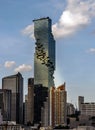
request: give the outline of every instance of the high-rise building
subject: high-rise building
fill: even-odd
[[[0,125],[3,121],[3,117],[1,113],[1,107],[0,109]]]
[[[79,111],[81,111],[81,104],[84,103],[84,97],[82,96],[78,96],[78,103]]]
[[[21,74],[19,72],[18,74],[5,77],[2,79],[2,89],[7,89],[11,90],[12,94],[11,101],[11,119],[12,121],[16,121],[16,123],[23,123],[23,78]]]
[[[53,126],[60,125],[64,125],[66,122],[66,109],[67,97],[67,93],[65,89],[65,82],[64,84],[58,87],[59,88],[51,87],[50,90],[50,125]]]
[[[26,125],[28,123],[27,120],[27,115],[28,111],[27,113],[28,109],[27,111],[28,106],[27,108],[28,104],[28,95],[29,94],[25,95],[25,99],[24,108],[24,124]]]
[[[3,118],[4,121],[10,121],[11,119],[11,90],[3,89],[5,90],[1,89],[0,90],[0,107]]]
[[[75,108],[73,104],[71,103],[67,103],[67,109],[66,107],[67,111],[67,115],[71,115],[75,114]]]
[[[47,87],[43,87],[40,83],[39,85],[35,85],[34,88],[34,123],[41,123],[41,112],[43,106],[44,108],[44,103],[47,99],[48,95],[48,88]]]
[[[34,78],[29,78],[28,81],[28,94],[27,107],[27,122],[33,123],[34,113]]]
[[[49,87],[54,86],[54,76],[53,76],[55,68],[55,41],[53,37],[52,32],[51,26],[52,26],[51,20],[48,16],[47,18],[40,18],[42,19],[33,20],[34,22],[34,34],[36,41],[35,45],[36,45],[35,49],[34,60],[34,84],[41,84],[46,87]]]
[[[44,103],[43,107],[41,109],[41,122],[42,124],[41,125],[45,127],[48,127],[49,125],[49,113],[48,115],[49,111],[49,105],[48,96],[46,100]]]

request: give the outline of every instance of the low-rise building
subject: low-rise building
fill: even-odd
[[[72,129],[75,130],[95,130],[95,127],[91,126],[77,126],[79,127]]]
[[[80,112],[81,110],[81,115],[82,115],[95,116],[95,103],[94,102],[92,103],[82,103],[81,105],[81,109]]]
[[[24,130],[24,128],[20,125],[16,124],[16,122],[8,121],[3,121],[0,125],[0,130]]]

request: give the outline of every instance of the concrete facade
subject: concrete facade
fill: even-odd
[[[66,109],[67,97],[67,93],[65,89],[65,82],[64,84],[58,87],[59,88],[51,87],[50,90],[50,126],[62,125],[66,124]]]
[[[81,110],[81,115],[82,115],[95,116],[95,103],[94,102],[92,103],[82,103],[81,105],[81,109],[80,112]]]

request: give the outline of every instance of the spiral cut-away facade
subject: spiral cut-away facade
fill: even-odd
[[[46,87],[50,88],[48,87],[54,86],[54,78],[53,74],[54,76],[55,64],[55,41],[52,34],[51,24],[51,20],[48,16],[47,18],[43,18],[35,20],[34,21],[34,34],[36,41],[35,45],[36,45],[35,49],[34,58],[34,84],[41,84],[45,87]]]

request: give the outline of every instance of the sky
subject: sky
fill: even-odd
[[[27,92],[27,79],[33,76],[34,61],[35,41],[33,34],[34,27],[33,26],[33,20],[38,19],[44,17],[50,17],[52,20],[52,32],[56,41],[56,62],[55,81],[56,87],[66,82],[67,100],[75,105],[77,105],[78,96],[85,96],[85,102],[95,102],[95,0],[39,0],[0,0],[0,88],[2,88],[2,79],[3,77],[15,74],[19,71],[22,75],[24,79],[24,94],[28,93]]]

